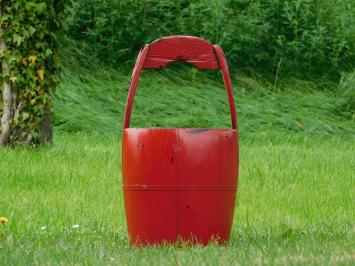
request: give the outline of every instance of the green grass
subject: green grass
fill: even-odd
[[[62,133],[56,136],[54,145],[34,150],[17,147],[0,151],[0,214],[9,217],[9,223],[0,226],[0,260],[2,265],[27,264],[86,264],[91,265],[104,264],[127,265],[148,264],[177,265],[256,264],[283,265],[288,264],[355,265],[354,238],[354,190],[355,148],[352,140],[337,137],[321,140],[304,136],[274,138],[268,142],[262,137],[258,139],[245,139],[241,143],[240,184],[231,240],[226,246],[211,245],[207,247],[170,247],[135,249],[129,247],[126,229],[121,184],[120,142],[117,136],[111,137],[100,134]],[[71,228],[78,223],[79,228]]]
[[[355,135],[355,106],[352,97],[355,91],[355,72],[351,79],[345,79],[344,86],[328,82],[309,82],[298,80],[279,80],[275,89],[273,82],[260,81],[258,77],[250,78],[238,73],[233,75],[234,92],[239,121],[240,136],[244,138],[262,134],[266,136],[284,134],[297,134],[327,138],[334,136],[350,137]],[[210,75],[187,67],[159,70],[147,70],[143,72],[133,106],[131,126],[143,127],[230,127],[229,110],[222,80],[219,75],[212,79]],[[80,66],[84,63],[74,63],[64,70],[62,87],[57,92],[54,109],[56,116],[56,125],[59,130],[79,132],[84,131],[90,132],[94,131],[109,135],[113,132],[119,133],[122,122],[130,75],[104,68],[100,65]],[[87,67],[93,68],[88,72]]]

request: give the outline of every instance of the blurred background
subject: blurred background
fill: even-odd
[[[222,46],[227,58],[232,76],[236,104],[240,119],[240,128],[242,135],[255,133],[260,134],[266,132],[304,133],[313,135],[328,136],[333,134],[350,135],[354,133],[355,87],[355,52],[354,1],[346,0],[298,1],[264,0],[224,0],[216,1],[196,0],[192,1],[182,0],[171,1],[93,0],[72,0],[63,15],[65,36],[62,40],[61,59],[64,66],[62,74],[62,87],[57,91],[55,108],[57,129],[68,131],[94,130],[109,133],[117,132],[121,124],[131,69],[141,46],[163,36],[174,35],[195,35]],[[164,70],[147,70],[143,72],[134,107],[132,126],[213,127],[229,127],[229,122],[227,102],[220,74],[213,71],[202,72],[184,64],[175,64]]]

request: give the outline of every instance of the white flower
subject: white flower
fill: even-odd
[[[43,231],[46,230],[47,226],[43,226],[39,229]]]
[[[76,225],[72,225],[72,228],[75,229],[79,228],[79,224],[74,224]]]

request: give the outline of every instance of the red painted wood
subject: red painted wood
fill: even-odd
[[[143,68],[160,68],[165,67],[172,62],[177,61],[185,61],[192,64],[200,69],[219,69],[218,61],[215,54],[213,45],[206,41],[200,38],[189,36],[172,36],[159,39],[155,41],[149,45],[149,49]]]
[[[211,239],[216,238],[220,243],[224,243],[229,237],[232,225],[237,187],[238,152],[237,131],[233,129],[178,129],[156,128],[128,128],[123,131],[122,156],[123,185],[127,224],[130,237],[130,244],[135,245],[158,244],[164,241],[172,243],[180,239],[186,241],[208,244]]]
[[[159,40],[143,47],[138,56],[133,72],[126,106],[123,129],[122,148],[122,165],[123,185],[127,225],[132,245],[160,244],[165,241],[171,243],[182,240],[207,244],[212,238],[216,238],[220,243],[224,243],[229,238],[232,224],[237,190],[239,158],[238,143],[237,120],[230,79],[227,64],[222,50],[218,45],[214,46],[202,39],[189,36],[171,36]],[[129,128],[131,111],[134,97],[138,84],[140,74],[143,68],[151,68],[164,67],[175,60],[182,60],[191,63],[200,68],[220,69],[226,87],[230,109],[232,125],[232,129],[207,129]]]
[[[230,110],[231,119],[232,123],[232,127],[233,129],[237,129],[237,118],[236,114],[234,101],[232,88],[228,67],[227,62],[224,55],[223,51],[220,46],[216,45],[214,45],[214,46],[219,63],[222,75],[227,92]]]

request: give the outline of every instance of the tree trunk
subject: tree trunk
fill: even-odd
[[[53,135],[53,130],[52,117],[49,111],[48,110],[44,110],[43,113],[42,121],[40,127],[41,125],[40,132],[40,142],[43,143],[52,143]]]
[[[3,76],[3,89],[2,93],[3,107],[1,120],[0,143],[0,147],[5,145],[9,142],[11,131],[11,126],[10,126],[12,114],[11,110],[12,104],[12,91],[10,83],[7,77],[4,77],[4,74],[7,74],[9,70],[9,65],[4,59],[1,64],[1,68]],[[3,54],[6,50],[6,45],[3,39],[1,37],[0,42],[0,51],[1,49]],[[1,3],[0,5],[0,16],[2,16],[3,12],[3,8]],[[0,25],[0,35],[2,35],[3,31],[2,25]]]

